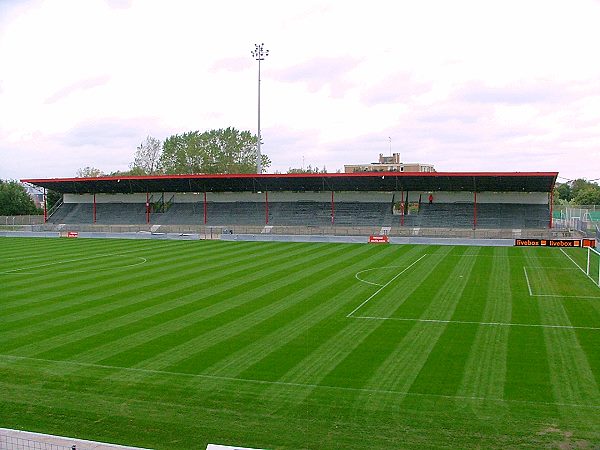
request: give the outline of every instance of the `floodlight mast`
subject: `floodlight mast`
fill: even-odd
[[[258,61],[258,117],[257,148],[256,160],[257,170],[257,174],[262,174],[261,146],[261,77],[261,61],[265,59],[265,57],[269,55],[269,50],[264,50],[264,43],[259,44],[255,44],[255,50],[251,51],[252,57]]]

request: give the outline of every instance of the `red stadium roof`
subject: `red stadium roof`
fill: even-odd
[[[118,176],[87,178],[26,179],[20,181],[63,193],[128,193],[151,192],[241,192],[272,191],[440,191],[547,192],[552,191],[558,172],[360,172],[362,173],[288,174],[196,174],[141,176]]]

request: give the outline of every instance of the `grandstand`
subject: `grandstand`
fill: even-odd
[[[512,235],[517,229],[538,233],[548,233],[552,226],[552,190],[558,173],[406,173],[390,172],[386,173],[259,175],[251,174],[227,175],[179,175],[22,180],[25,182],[63,193],[63,202],[48,213],[46,227],[87,225],[92,226],[122,225],[142,229],[154,226],[174,226],[195,229],[206,226],[241,230],[268,226],[273,232],[283,234],[295,232],[325,234],[371,233],[384,228],[392,235],[401,235],[408,230],[419,229],[422,236],[430,229],[438,236],[441,230],[499,230]]]

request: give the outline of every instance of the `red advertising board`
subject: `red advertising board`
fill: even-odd
[[[68,233],[67,231],[67,237],[70,238],[77,238],[78,236],[78,232],[73,231],[69,231]]]
[[[369,243],[389,243],[388,236],[384,235],[382,236],[376,235],[373,235],[369,236]]]

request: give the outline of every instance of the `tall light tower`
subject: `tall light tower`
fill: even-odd
[[[260,89],[261,83],[261,61],[265,59],[265,57],[269,55],[269,50],[264,50],[264,43],[259,44],[255,44],[255,49],[251,51],[252,57],[258,61],[258,129],[257,138],[258,138],[256,159],[257,165],[257,174],[262,174],[261,148],[261,127],[260,122],[261,110],[260,106],[261,102],[261,93]]]

